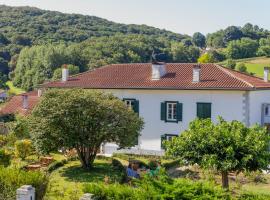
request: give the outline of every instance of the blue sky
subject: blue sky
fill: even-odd
[[[270,29],[270,14],[269,10],[270,6],[270,0],[132,0],[134,1],[128,0],[0,0],[0,4],[4,4],[8,5],[17,6],[27,5],[49,10],[55,10],[67,13],[77,13],[98,16],[113,21],[122,23],[145,24],[173,31],[179,33],[193,34],[195,32],[199,31],[205,34],[211,32],[224,28],[230,25],[234,25],[241,26],[248,22],[259,25],[264,28]]]

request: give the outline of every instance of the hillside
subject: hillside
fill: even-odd
[[[59,12],[42,10],[37,8],[29,7],[13,7],[0,5],[0,33],[3,33],[9,40],[16,35],[23,35],[30,38],[32,43],[39,44],[45,41],[56,42],[62,41],[71,42],[80,42],[94,36],[111,36],[118,33],[129,34],[139,34],[160,36],[164,36],[171,39],[179,41],[189,36],[186,36],[168,31],[144,25],[128,25],[112,22],[98,17],[76,14],[66,14]]]

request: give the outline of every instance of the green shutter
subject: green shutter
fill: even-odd
[[[197,117],[202,119],[211,118],[211,103],[197,103]]]
[[[183,108],[183,104],[178,102],[177,103],[177,121],[182,121]]]
[[[166,121],[166,104],[167,103],[163,102],[161,104],[161,119],[162,121]]]
[[[134,104],[133,108],[134,112],[139,114],[139,101],[138,100],[134,100]]]

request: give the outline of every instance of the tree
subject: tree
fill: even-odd
[[[260,56],[265,56],[270,57],[270,37],[266,38],[263,38],[259,40],[259,50],[258,48],[257,55]]]
[[[201,58],[198,58],[198,63],[213,63],[216,61],[212,58],[214,57],[211,57],[211,55],[207,53],[204,54],[199,57]]]
[[[9,87],[6,85],[7,79],[8,81],[7,75],[4,74],[0,72],[0,88],[2,89],[6,89]]]
[[[78,66],[74,66],[74,65],[69,64],[68,63],[67,68],[69,71],[69,75],[74,75],[79,73],[79,71],[80,71]],[[61,79],[62,75],[62,66],[61,68],[58,68],[54,71],[53,78],[51,79],[56,80]]]
[[[225,66],[231,69],[235,69],[236,66],[236,62],[234,60],[230,59],[228,59],[225,64]]]
[[[241,72],[247,72],[247,68],[244,63],[239,63],[238,65],[237,63],[236,69]]]
[[[170,51],[172,55],[172,60],[175,62],[197,62],[197,58],[198,59],[200,54],[200,50],[196,47],[192,46],[188,47],[184,46],[182,43],[176,42],[172,42],[171,46],[171,50]]]
[[[255,40],[254,40],[247,38],[243,38],[240,40],[230,41],[226,49],[226,53],[228,58],[234,59],[247,58],[251,57],[255,57],[259,46],[258,42]]]
[[[0,46],[3,45],[5,45],[9,43],[8,39],[1,33],[0,34]]]
[[[224,31],[224,42],[227,43],[233,40],[238,40],[242,38],[243,36],[243,34],[240,28],[235,26],[231,26],[227,27]]]
[[[8,62],[1,57],[0,58],[0,72],[4,74],[8,74],[9,71]]]
[[[198,32],[197,32],[193,34],[193,36],[192,40],[195,45],[201,48],[205,47],[206,43],[206,39],[204,35],[202,33]]]
[[[215,125],[210,119],[197,119],[191,122],[188,130],[184,131],[179,137],[175,138],[170,142],[166,142],[166,154],[181,158],[189,164],[197,164],[203,168],[214,169],[221,173],[222,177],[222,185],[225,189],[229,187],[228,176],[229,172],[234,171],[238,173],[244,171],[253,171],[267,169],[270,161],[270,154],[269,147],[270,137],[266,129],[257,125],[249,128],[242,123],[237,121],[227,122],[220,117]]]
[[[121,148],[134,146],[143,126],[143,122],[135,112],[127,107],[122,101],[110,94],[104,93],[97,91],[77,89],[69,89],[63,90],[57,89],[53,89],[46,92],[39,103],[35,108],[29,118],[29,125],[34,144],[38,152],[45,153],[61,148],[76,149],[80,160],[83,167],[87,169],[92,167],[95,157],[102,143],[111,142],[115,142]]]

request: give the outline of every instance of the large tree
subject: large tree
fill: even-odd
[[[121,148],[134,146],[143,126],[143,121],[139,118],[138,114],[127,108],[123,102],[111,94],[104,93],[97,91],[77,89],[67,89],[63,90],[57,89],[53,89],[46,92],[43,96],[40,102],[35,108],[29,118],[29,124],[35,147],[40,153],[48,153],[59,148],[76,149],[80,160],[83,167],[87,169],[91,168],[97,153],[102,143],[111,142],[115,142]]]
[[[217,125],[209,119],[197,119],[190,123],[189,129],[183,132],[179,137],[175,138],[170,142],[166,143],[167,154],[182,158],[184,160],[189,164],[197,164],[203,168],[214,169],[220,172],[222,176],[222,185],[225,189],[229,187],[228,174],[231,171],[239,172],[244,171],[251,171],[267,169],[270,161],[270,155],[269,146],[270,140],[269,133],[263,128],[257,125],[250,128],[246,127],[243,123],[237,121],[227,122],[221,118],[219,118]]]
[[[193,38],[192,39],[194,44],[199,47],[201,48],[205,47],[206,43],[206,39],[204,35],[202,33],[198,32],[197,32],[193,34]]]

